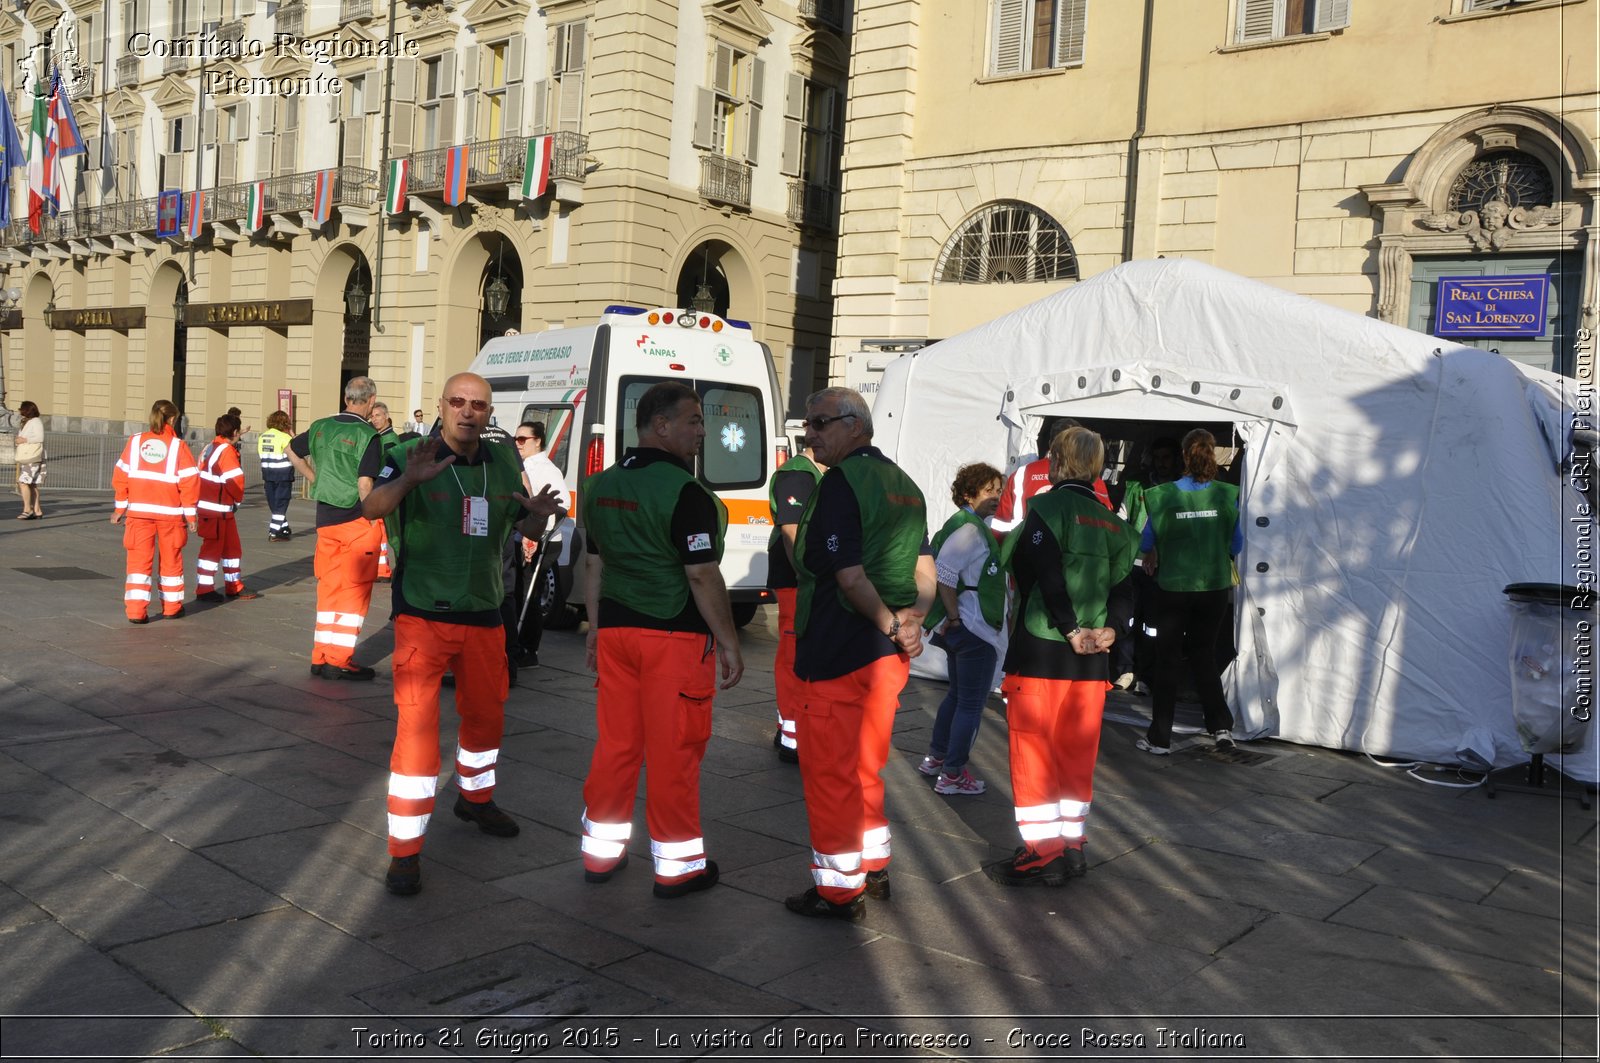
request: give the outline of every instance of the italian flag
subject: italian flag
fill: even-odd
[[[246,223],[249,231],[258,231],[265,226],[266,222],[265,200],[266,196],[266,181],[258,181],[250,184],[248,193]]]
[[[389,161],[384,212],[389,215],[393,215],[405,212],[407,208],[407,192],[409,169],[409,158],[403,158]]]
[[[523,199],[535,199],[545,194],[548,188],[553,141],[553,135],[529,138],[525,163],[521,194]]]

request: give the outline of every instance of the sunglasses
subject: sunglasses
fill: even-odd
[[[529,443],[533,441],[535,437],[522,435],[512,437],[517,444]]]
[[[842,420],[857,417],[852,412],[835,416],[821,416],[808,419],[802,422],[802,428],[819,431],[831,424]]]
[[[461,409],[469,404],[474,411],[479,412],[487,411],[490,407],[489,400],[469,399],[459,396],[451,396],[445,400],[452,409]]]

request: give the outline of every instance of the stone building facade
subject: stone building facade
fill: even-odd
[[[343,379],[368,373],[400,421],[435,397],[444,377],[467,366],[485,337],[592,321],[607,304],[703,306],[748,323],[772,351],[787,389],[803,393],[827,372],[849,17],[840,0],[437,0],[123,0],[38,0],[0,12],[1,77],[27,141],[33,73],[60,67],[88,152],[67,161],[62,213],[31,232],[22,169],[12,179],[13,223],[0,233],[1,290],[18,292],[0,318],[8,405],[30,398],[50,415],[138,422],[154,400],[171,397],[202,425],[233,404],[257,427],[268,411],[294,402],[298,424],[336,408]],[[522,177],[530,137],[550,135],[550,180],[543,194],[525,198]],[[199,230],[160,236],[161,192],[178,191],[186,213],[201,190]],[[388,163],[409,162],[406,209],[387,211]],[[450,204],[451,148],[467,145],[461,202]],[[265,196],[260,228],[251,215],[253,188]]]
[[[1596,0],[1128,0],[861,0],[854,32],[832,373],[841,379],[865,340],[911,341],[952,335],[1133,258],[1189,256],[1353,311],[1434,333],[1439,277],[1547,276],[1547,318],[1538,336],[1457,339],[1593,381],[1580,330],[1595,330],[1600,247]]]

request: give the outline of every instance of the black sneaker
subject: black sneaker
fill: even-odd
[[[886,901],[891,899],[891,885],[887,869],[875,871],[869,871],[866,875],[866,884],[864,895],[873,899]]]
[[[323,674],[325,666],[320,663],[315,663],[310,665],[309,674],[314,677],[321,677]]]
[[[985,874],[993,881],[1000,885],[1012,887],[1063,886],[1069,877],[1068,867],[1064,857],[1059,856],[1047,860],[1026,847],[1020,847],[1011,859],[993,863],[985,866]]]
[[[467,801],[464,795],[459,793],[454,808],[454,813],[460,820],[475,822],[483,832],[500,837],[513,837],[520,833],[520,826],[492,801],[477,803]]]
[[[1081,848],[1068,848],[1063,852],[1062,861],[1065,865],[1065,874],[1068,879],[1082,877],[1087,873],[1087,866],[1085,854]]]
[[[685,880],[669,884],[657,882],[653,885],[654,897],[665,899],[673,899],[712,888],[719,881],[719,869],[716,862],[707,860],[704,872]]]
[[[221,603],[224,597],[219,593],[215,591],[209,591],[197,594],[197,600],[215,603]]]
[[[590,883],[599,884],[607,882],[618,872],[627,866],[629,855],[625,849],[620,859],[612,868],[602,871],[593,871],[586,868],[584,872],[585,881]]]
[[[855,922],[863,918],[865,913],[865,903],[860,895],[845,904],[837,904],[829,901],[821,896],[817,888],[813,886],[803,893],[790,896],[785,901],[785,906],[789,911],[811,918],[836,919]]]
[[[420,857],[416,855],[392,858],[385,879],[385,887],[389,892],[399,895],[414,895],[420,891]]]
[[[324,664],[320,673],[314,671],[317,666],[313,666],[313,674],[329,680],[350,681],[372,681],[376,675],[375,669],[368,667],[346,667],[334,664]]]
[[[773,744],[777,752],[778,758],[781,762],[795,764],[799,762],[800,757],[797,749],[789,747],[783,744],[781,727],[774,735]]]
[[[1213,740],[1216,748],[1222,750],[1231,750],[1236,748],[1236,744],[1229,729],[1220,729],[1210,734]]]
[[[128,621],[133,624],[140,625],[149,624],[149,616],[138,616],[136,617],[128,617]]]

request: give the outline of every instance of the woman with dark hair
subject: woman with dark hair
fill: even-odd
[[[951,488],[952,500],[959,508],[930,542],[937,568],[937,598],[924,626],[939,630],[948,661],[949,689],[937,712],[928,752],[919,765],[919,772],[936,778],[934,791],[944,795],[983,794],[987,784],[972,775],[966,765],[981,722],[983,708],[994,679],[998,649],[1004,626],[1006,579],[999,565],[999,546],[985,523],[999,505],[1003,481],[1000,470],[979,462],[959,468]]]
[[[39,407],[31,401],[23,401],[19,407],[22,422],[15,440],[18,490],[22,500],[23,512],[17,519],[22,520],[40,519],[44,516],[39,506],[40,489],[45,473],[44,429]]]
[[[1083,850],[1110,667],[1109,651],[1132,613],[1130,575],[1138,542],[1134,529],[1105,508],[1094,487],[1104,463],[1104,443],[1096,433],[1077,426],[1057,435],[1050,448],[1051,489],[1032,498],[1024,524],[1008,538],[1002,553],[1016,582],[1016,598],[1002,690],[1006,694],[1014,815],[1023,844],[1010,859],[986,866],[986,874],[999,885],[1015,887],[1060,886],[1088,870]]]
[[[1232,615],[1231,591],[1235,577],[1233,560],[1242,550],[1243,536],[1239,520],[1238,488],[1219,481],[1214,436],[1203,428],[1185,434],[1181,446],[1185,475],[1176,481],[1154,487],[1144,495],[1148,515],[1140,545],[1144,572],[1154,578],[1156,589],[1146,626],[1152,663],[1147,681],[1152,695],[1152,720],[1146,736],[1136,742],[1139,749],[1155,755],[1168,755],[1180,675],[1180,659],[1185,659],[1204,712],[1205,728],[1219,748],[1231,748],[1233,719],[1222,688],[1217,646]]]
[[[127,618],[133,624],[146,624],[155,586],[151,573],[159,543],[159,590],[163,616],[174,619],[184,613],[185,574],[182,550],[189,532],[198,531],[197,510],[200,480],[194,457],[175,429],[182,414],[170,400],[159,400],[152,406],[148,429],[132,435],[113,471],[115,506],[110,523],[125,523],[124,543],[128,557],[124,599]]]

